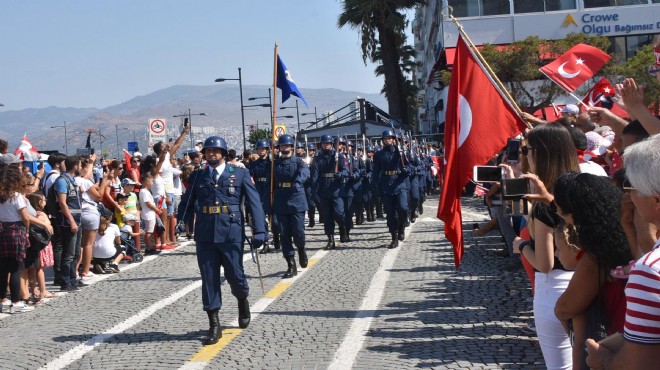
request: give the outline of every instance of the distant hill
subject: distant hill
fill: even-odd
[[[148,118],[166,118],[172,135],[176,135],[179,131],[182,120],[171,116],[185,114],[191,109],[194,141],[201,140],[213,133],[223,135],[228,141],[228,146],[240,149],[242,137],[239,87],[235,84],[227,83],[208,86],[173,86],[131,99],[123,103],[101,109],[95,108],[64,108],[54,107],[25,109],[17,111],[0,111],[0,137],[8,139],[10,152],[17,147],[23,135],[27,134],[34,146],[40,150],[65,150],[64,128],[51,128],[51,126],[62,126],[66,120],[68,150],[71,155],[76,149],[84,147],[87,136],[85,129],[101,130],[101,135],[92,135],[92,146],[98,151],[108,152],[113,157],[117,151],[117,142],[122,149],[135,138],[142,150],[146,149]],[[385,98],[381,95],[334,89],[302,89],[310,109],[299,100],[300,122],[315,121],[313,111],[316,106],[319,119],[327,112],[337,110],[360,97],[364,98],[385,110],[387,106]],[[268,86],[243,86],[244,106],[268,103]],[[261,107],[245,107],[246,126],[258,123],[264,129],[270,121],[269,109]],[[277,106],[278,123],[285,123],[294,128],[296,124],[296,108],[283,110],[279,107],[295,107],[295,96],[282,105],[279,96]],[[197,132],[202,127],[211,127],[203,132]],[[267,97],[249,101],[249,97]],[[281,118],[290,114],[295,118]],[[206,116],[194,115],[205,112]],[[185,148],[191,147],[186,141]]]

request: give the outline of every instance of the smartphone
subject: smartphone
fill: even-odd
[[[188,127],[189,125],[189,118],[185,117],[187,118],[184,118],[184,127]]]
[[[528,214],[528,209],[527,202],[523,199],[510,199],[503,202],[503,214],[506,216],[519,216]]]
[[[520,154],[521,140],[519,139],[515,139],[509,138],[508,141],[506,150],[507,158],[507,162],[510,163],[518,163],[520,159]]]
[[[474,166],[473,171],[473,180],[476,182],[500,182],[504,175],[504,170],[502,167],[492,166]]]
[[[39,162],[38,166],[37,167],[38,171],[39,170],[43,169],[44,165],[44,164],[43,162]]]
[[[95,149],[93,148],[91,148],[89,153],[90,155],[94,155],[95,153]]]
[[[514,199],[521,198],[522,196],[530,193],[530,189],[529,180],[524,178],[515,178],[511,179],[504,179],[502,183],[503,195],[504,199]]]

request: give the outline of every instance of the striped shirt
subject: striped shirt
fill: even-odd
[[[627,303],[624,330],[624,337],[629,341],[642,344],[660,344],[660,240],[658,240],[651,251],[637,261],[631,271],[625,291]]]

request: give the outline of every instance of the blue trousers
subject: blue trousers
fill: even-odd
[[[339,225],[344,225],[344,205],[343,201],[341,197],[337,197],[335,198],[319,198],[320,202],[319,204],[321,213],[323,219],[324,227],[324,231],[327,236],[334,235],[335,227],[335,222]]]
[[[299,212],[291,214],[275,214],[274,217],[276,219],[280,229],[280,241],[284,258],[295,256],[295,251],[293,247],[294,243],[298,249],[305,249],[305,237],[304,228],[305,212]]]
[[[59,226],[60,231],[62,246],[61,264],[60,271],[63,282],[62,286],[77,286],[77,275],[76,266],[81,250],[82,227],[78,227],[76,234],[72,232],[70,227]]]
[[[399,231],[397,230],[399,220],[404,223],[407,218],[408,212],[408,191],[404,189],[393,195],[382,195],[381,198],[385,211],[387,214],[387,224],[390,234]]]
[[[226,280],[230,286],[232,294],[238,299],[245,299],[249,294],[249,287],[244,272],[242,259],[243,253],[243,249],[241,245],[237,243],[203,243],[197,242],[196,247],[197,258],[202,280],[202,291],[203,309],[207,311],[220,309],[222,304],[221,295],[220,266],[223,267]]]
[[[355,204],[353,196],[347,196],[342,198],[344,205],[344,212],[345,210],[344,219],[344,226],[347,230],[351,230],[353,227],[353,222],[352,218],[355,212]]]

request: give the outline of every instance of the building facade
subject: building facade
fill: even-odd
[[[570,33],[582,33],[592,36],[606,36],[612,43],[612,51],[620,61],[635,54],[638,49],[650,43],[660,43],[660,0],[441,0],[436,0],[416,9],[415,18],[412,23],[418,66],[415,72],[415,81],[420,89],[418,117],[421,133],[441,133],[448,87],[440,86],[435,76],[438,70],[450,69],[458,36],[458,30],[449,17],[441,15],[443,10],[447,13],[450,5],[453,14],[476,45],[489,44],[504,45],[533,36],[554,40],[562,39]]]

